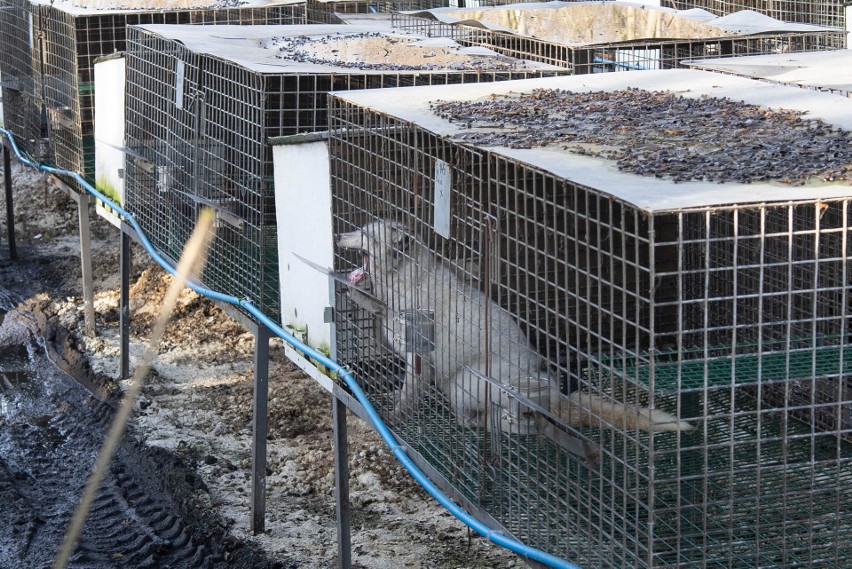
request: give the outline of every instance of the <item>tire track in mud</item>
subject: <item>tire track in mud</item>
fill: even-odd
[[[0,328],[0,567],[38,569],[51,566],[113,416],[113,408],[97,398],[49,361],[43,350],[23,326],[5,321]],[[69,566],[76,569],[149,568],[285,567],[281,562],[270,562],[261,552],[227,534],[222,524],[203,509],[206,490],[195,472],[184,464],[179,456],[140,444],[130,431],[115,457],[96,498]],[[9,339],[8,328],[20,328]]]
[[[61,372],[44,367],[38,370],[5,370],[3,392],[5,428],[0,436],[0,447],[3,451],[0,461],[0,498],[6,506],[0,516],[8,518],[0,526],[7,528],[2,541],[8,544],[11,566],[47,566],[51,563],[80,495],[113,412],[108,406],[88,395]],[[215,547],[194,544],[197,539],[180,518],[170,513],[179,509],[168,495],[149,481],[141,481],[140,468],[123,448],[118,454],[97,496],[71,564],[75,567],[210,567],[223,556]]]

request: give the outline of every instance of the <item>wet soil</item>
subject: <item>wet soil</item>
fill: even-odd
[[[63,327],[51,298],[75,292],[79,263],[72,246],[59,243],[58,250],[40,247],[52,229],[61,234],[62,216],[53,214],[54,227],[35,233],[26,230],[34,226],[32,219],[18,219],[18,260],[9,259],[6,240],[0,258],[0,504],[0,568],[38,568],[51,566],[103,440],[119,397],[111,379],[93,371],[75,327]],[[69,568],[159,567],[190,568],[223,567],[295,567],[285,559],[271,559],[258,545],[233,537],[225,523],[213,513],[205,484],[184,455],[144,444],[144,435],[132,427],[127,433],[98,494]]]
[[[0,482],[0,567],[50,567],[113,415],[112,399],[100,400],[47,358],[49,350],[30,330],[10,319],[0,333]],[[144,446],[136,433],[130,432],[119,450],[99,491],[69,566],[82,568],[139,567],[209,568],[214,567],[265,567],[284,566],[269,560],[258,548],[228,537],[226,527],[214,517],[203,515],[206,493],[203,482],[179,455]]]

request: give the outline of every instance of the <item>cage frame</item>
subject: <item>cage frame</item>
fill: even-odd
[[[845,47],[846,31],[838,30],[773,32],[713,38],[679,39],[640,39],[620,42],[606,41],[573,45],[499,29],[493,29],[473,24],[464,20],[457,22],[445,22],[426,12],[405,12],[391,14],[394,28],[425,35],[450,38],[465,45],[485,47],[510,56],[538,61],[571,69],[573,74],[586,74],[610,71],[683,68],[682,60],[689,59],[751,55],[767,53],[810,51]],[[649,51],[659,51],[658,55],[652,59],[647,55]]]
[[[350,16],[358,14],[388,14],[399,11],[408,10],[420,10],[441,7],[446,5],[446,0],[306,0],[306,23],[327,24],[340,24],[345,23],[338,14]]]
[[[211,49],[204,43],[208,28],[150,25],[129,27],[127,58],[127,163],[125,181],[126,204],[158,249],[171,258],[177,256],[202,204],[218,209],[223,221],[214,240],[203,281],[213,288],[248,300],[269,316],[280,321],[280,299],[271,138],[327,129],[326,114],[328,91],[439,83],[501,80],[562,74],[565,70],[540,64],[522,64],[504,69],[366,69],[301,62],[282,66],[273,51],[246,46],[240,38],[228,45],[243,56],[243,60],[221,48]],[[303,26],[252,26],[239,34],[257,42],[272,38],[328,37],[335,34],[378,34],[371,26],[307,25]],[[202,123],[202,136],[196,138],[193,132]]]
[[[135,23],[240,24],[277,23],[305,23],[304,3],[290,0],[252,2],[245,6],[227,7],[156,9],[94,9],[80,8],[63,2],[55,3],[37,0],[2,0],[6,3],[16,3],[16,9],[27,12],[28,27],[17,27],[14,41],[20,42],[31,35],[35,38],[30,45],[32,62],[32,97],[34,104],[23,108],[23,113],[36,115],[28,120],[35,123],[43,122],[42,130],[48,135],[49,152],[57,167],[80,173],[88,181],[97,185],[94,172],[94,63],[97,58],[124,51],[126,43],[126,27]],[[19,127],[24,137],[33,137],[34,128]],[[17,45],[16,54],[27,50]]]
[[[2,74],[3,119],[5,127],[17,136],[17,142],[26,151],[35,151],[40,156],[44,155],[43,149],[36,150],[45,144],[46,126],[42,118],[43,102],[37,86],[41,84],[42,62],[35,47],[42,41],[41,36],[31,36],[32,14],[29,0],[1,0],[0,5],[0,50],[5,56],[0,67]]]
[[[591,176],[567,175],[580,161],[555,169],[556,158],[539,166],[523,150],[491,149],[451,140],[456,128],[426,117],[423,101],[454,97],[448,90],[422,89],[422,93],[388,94],[380,102],[366,93],[337,93],[332,100],[331,137],[335,232],[341,234],[383,217],[408,223],[442,262],[479,284],[531,330],[550,317],[568,324],[544,324],[534,343],[553,366],[588,390],[604,390],[638,404],[648,400],[700,425],[698,431],[649,436],[632,430],[581,430],[600,450],[598,469],[588,468],[582,457],[553,448],[539,439],[505,438],[498,454],[486,460],[489,436],[460,428],[436,387],[428,388],[426,410],[406,414],[401,425],[394,411],[400,364],[383,343],[370,336],[373,317],[340,290],[336,311],[338,359],[362,379],[375,405],[410,451],[429,463],[479,512],[483,511],[524,542],[587,567],[737,567],[778,566],[841,567],[851,553],[852,505],[844,489],[852,478],[852,404],[849,288],[852,262],[847,244],[852,232],[852,188],[823,189],[811,198],[760,196],[739,201],[730,193],[698,205],[643,206],[633,195],[597,189]],[[723,315],[702,308],[700,322],[691,318],[692,307],[718,300],[736,308],[736,293],[706,292],[717,269],[673,251],[696,242],[733,247],[736,271],[744,283],[757,271],[767,275],[788,271],[788,293],[773,293],[770,284],[759,285],[778,310],[813,311],[812,336],[798,343],[780,321],[812,323],[805,317],[742,317],[752,338],[738,325],[712,324]],[[434,233],[429,183],[437,160],[446,161],[454,175],[454,228],[448,240]],[[656,71],[618,82],[647,87],[656,83],[674,89],[696,88],[695,79],[738,88],[738,94],[780,88],[744,80],[682,70],[680,80],[667,84]],[[499,220],[507,234],[496,244],[499,279],[491,280],[487,249],[477,244],[479,217]],[[532,281],[560,264],[575,264],[570,276],[541,285],[519,285],[511,269]],[[745,351],[746,339],[769,347],[789,336],[780,353],[785,367],[778,368],[769,348]],[[803,386],[781,375],[804,355],[803,398],[792,392]],[[350,256],[338,253],[335,268],[345,273],[358,263]],[[725,350],[716,334],[721,330],[740,336]],[[696,360],[685,348],[688,337],[704,345]],[[532,90],[519,84],[493,86],[501,93]],[[485,88],[465,91],[464,99],[485,100]],[[816,341],[820,327],[835,328],[838,336]],[[819,309],[804,298],[818,289],[824,296]],[[686,296],[686,279],[697,278],[697,297]],[[719,358],[729,360],[720,376],[712,374]],[[731,369],[757,374],[741,382]],[[811,250],[816,259],[797,257],[799,247]],[[831,363],[822,368],[818,354],[825,348]],[[821,103],[846,106],[824,94]],[[539,256],[532,248],[553,241]],[[478,252],[480,263],[470,262],[470,252]]]
[[[790,2],[773,2],[769,0],[688,0],[684,1],[662,0],[661,5],[681,9],[699,8],[718,15],[725,15],[742,10],[752,10],[780,20],[837,28],[845,28],[846,19],[844,2],[840,0],[801,0]]]
[[[448,2],[444,0],[307,0],[307,23],[324,23],[335,24],[346,23],[337,14],[349,16],[360,14],[383,14],[390,15],[394,13],[415,10],[426,10],[448,6]],[[477,6],[495,6],[515,3],[519,0],[477,0]],[[527,0],[531,2],[536,0]]]
[[[687,61],[683,62],[691,68],[750,78],[756,80],[835,94],[841,96],[852,97],[852,84],[848,80],[845,84],[839,75],[839,69],[847,69],[846,60],[852,61],[852,57],[847,56],[847,50],[835,50],[830,52],[813,52],[801,53],[794,56],[797,69],[804,71],[806,75],[782,77],[772,70],[782,70],[783,66],[772,67],[772,59],[782,64],[792,58],[788,56],[759,56],[742,59],[732,59],[720,58],[707,61],[701,60]],[[769,64],[764,72],[737,67],[765,63]],[[828,59],[831,63],[820,69],[820,65]],[[812,74],[816,71],[820,71],[819,77]]]

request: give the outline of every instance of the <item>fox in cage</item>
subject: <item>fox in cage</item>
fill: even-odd
[[[448,400],[457,420],[464,426],[473,427],[485,424],[489,431],[498,429],[507,434],[545,436],[561,447],[568,448],[570,437],[556,422],[571,426],[607,424],[619,429],[638,429],[649,432],[691,430],[693,426],[662,410],[628,405],[575,389],[567,396],[560,390],[558,378],[546,369],[543,359],[533,347],[512,315],[474,286],[464,281],[403,223],[379,219],[354,231],[335,235],[337,248],[361,253],[363,265],[348,273],[350,295],[368,294],[383,311],[385,341],[401,359],[410,351],[411,332],[405,333],[413,314],[427,314],[435,331],[417,367],[409,357],[400,393],[395,404],[395,414],[418,409],[425,395],[425,387],[432,382]],[[500,412],[488,414],[494,407]]]

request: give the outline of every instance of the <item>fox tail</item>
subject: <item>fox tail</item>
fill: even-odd
[[[605,399],[596,395],[575,391],[567,398],[562,398],[561,407],[559,415],[565,422],[574,426],[583,425],[611,425],[617,428],[626,429],[637,429],[648,432],[666,432],[689,431],[695,428],[689,423],[679,419],[675,416],[662,410],[628,405]]]

